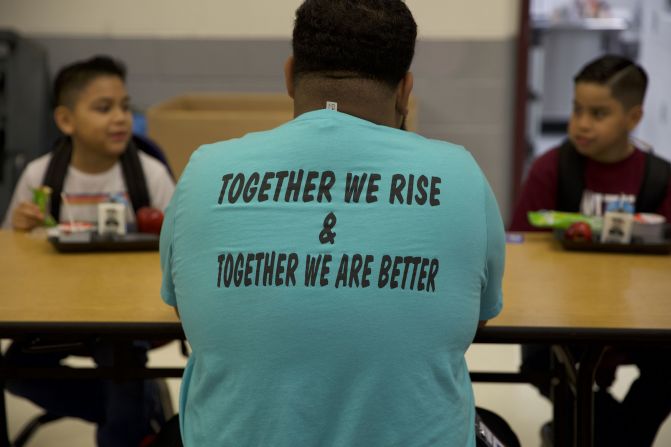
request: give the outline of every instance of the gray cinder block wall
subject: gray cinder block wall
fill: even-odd
[[[511,206],[512,146],[515,63],[515,38],[500,40],[481,40],[475,41],[443,40],[419,41],[412,69],[415,76],[415,94],[419,102],[419,133],[429,137],[447,140],[466,146],[478,161],[490,182],[499,202],[505,220],[509,214]],[[291,51],[289,39],[207,39],[95,38],[36,35],[32,37],[47,49],[52,73],[66,63],[100,53],[109,54],[123,60],[129,68],[128,84],[134,105],[142,110],[165,99],[188,92],[222,91],[227,92],[284,92],[283,63]]]

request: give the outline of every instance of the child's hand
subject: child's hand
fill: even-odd
[[[35,204],[30,202],[21,202],[15,210],[12,216],[12,225],[15,230],[28,231],[45,223],[45,215],[41,212],[39,207]]]

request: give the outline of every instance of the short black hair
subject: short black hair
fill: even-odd
[[[77,94],[89,84],[92,80],[101,76],[115,76],[119,78],[124,82],[126,78],[126,69],[123,63],[108,56],[97,55],[89,59],[75,62],[64,67],[59,71],[54,82],[53,99],[56,106],[65,106],[72,107],[76,101]]]
[[[643,104],[648,82],[648,77],[644,69],[632,61],[622,56],[608,54],[600,57],[587,64],[581,70],[574,78],[575,83],[583,82],[596,83],[610,88],[612,96],[627,108],[634,106]]]
[[[408,71],[413,58],[417,33],[417,26],[411,12],[402,0],[307,0],[297,9],[292,41],[294,61],[294,75],[297,80],[306,73],[336,77],[353,76],[381,81],[393,88],[400,82]]]

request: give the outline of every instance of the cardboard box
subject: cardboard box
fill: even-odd
[[[146,115],[148,135],[162,148],[176,177],[180,176],[187,163],[192,152],[201,145],[239,137],[251,132],[271,129],[293,119],[293,101],[287,94],[275,93],[266,94],[256,93],[229,94],[225,93],[201,93],[199,94],[187,94],[173,98],[149,108]],[[411,97],[410,111],[406,125],[409,130],[415,130],[417,121],[416,101]]]

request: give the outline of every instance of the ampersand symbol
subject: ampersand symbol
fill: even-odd
[[[326,217],[323,224],[324,228],[319,235],[319,239],[322,244],[331,243],[329,244],[334,244],[336,233],[332,229],[336,224],[337,220],[335,214],[331,212]]]

